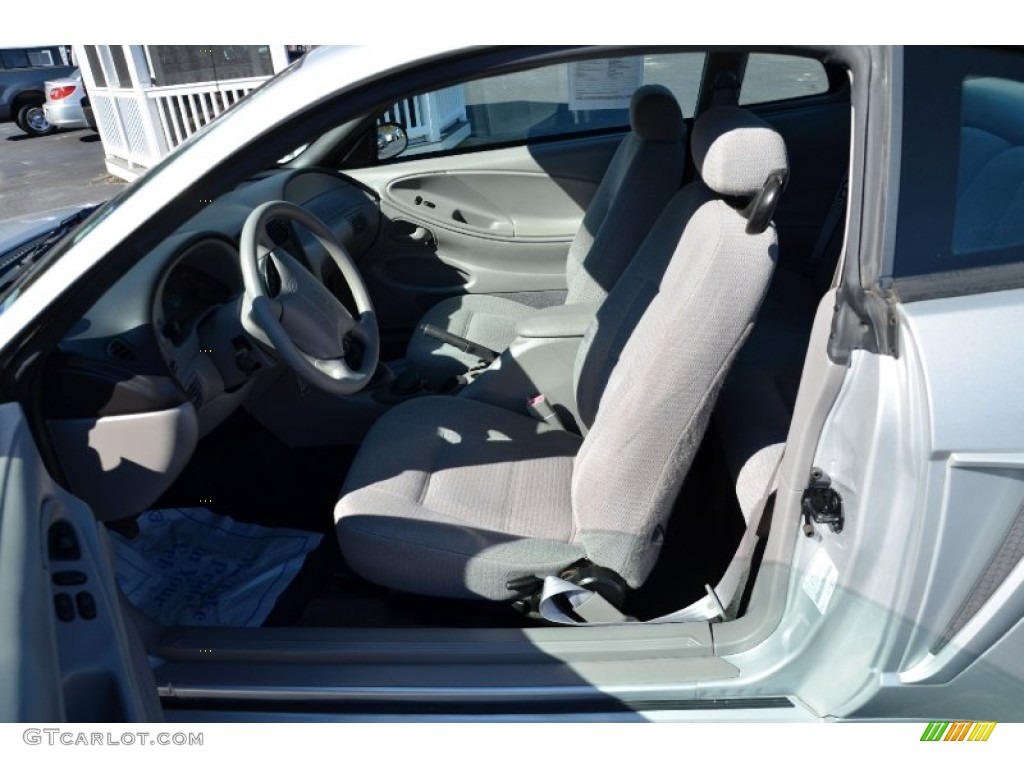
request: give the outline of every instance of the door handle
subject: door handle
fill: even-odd
[[[403,220],[393,220],[389,227],[389,238],[394,242],[402,245],[433,246],[436,242],[436,238],[430,229],[418,224]]]

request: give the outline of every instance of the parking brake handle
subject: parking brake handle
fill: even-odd
[[[418,327],[425,336],[435,339],[472,355],[489,364],[499,357],[499,353],[475,342],[448,332],[432,324],[424,323]]]

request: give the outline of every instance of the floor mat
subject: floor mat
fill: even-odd
[[[118,580],[127,598],[144,613],[166,625],[259,626],[267,619],[278,599],[298,573],[308,553],[315,549],[323,538],[321,534],[294,529],[270,528],[236,521],[201,508],[178,508],[149,511],[139,518],[139,534],[131,540],[113,532]]]
[[[209,506],[236,520],[271,527],[283,526],[334,535],[333,509],[349,466],[356,452],[356,446],[325,446],[297,449],[287,447],[251,416],[239,409],[223,424],[201,440],[188,465],[168,491],[152,507],[158,509]]]

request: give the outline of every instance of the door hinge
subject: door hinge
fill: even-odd
[[[822,470],[816,467],[812,469],[808,487],[804,491],[801,500],[801,510],[804,521],[803,528],[804,534],[809,537],[814,535],[814,524],[827,524],[832,532],[839,533],[843,530],[844,520],[842,499],[838,492],[833,488],[831,478]]]

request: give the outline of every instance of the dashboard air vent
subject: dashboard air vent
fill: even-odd
[[[137,355],[134,349],[127,342],[120,338],[115,338],[107,346],[107,354],[111,357],[122,361],[133,362],[137,359]]]
[[[203,393],[201,384],[197,378],[193,378],[189,384],[187,390],[187,396],[197,410],[201,408],[203,404]]]

